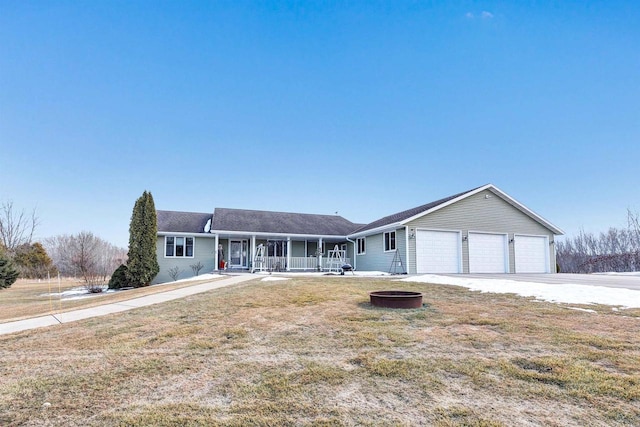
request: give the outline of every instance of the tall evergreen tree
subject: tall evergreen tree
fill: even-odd
[[[157,219],[154,201],[151,193],[145,190],[140,198],[137,199],[134,206],[130,224],[130,231],[129,246],[126,276],[129,285],[136,287],[148,286],[158,273],[159,269],[156,253],[157,227]]]
[[[5,256],[4,251],[0,249],[0,289],[7,288],[9,287],[16,281],[19,274],[17,270],[9,258]]]
[[[56,274],[57,272],[56,268],[53,264],[45,249],[41,243],[37,242],[30,245],[28,244],[23,244],[16,249],[13,259],[14,264],[18,267],[21,277],[26,278],[46,278],[48,273]]]

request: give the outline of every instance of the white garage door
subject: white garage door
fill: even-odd
[[[416,255],[417,273],[460,273],[460,234],[457,232],[439,231],[423,230],[417,230],[416,237]]]
[[[469,247],[469,269],[470,273],[504,273],[508,272],[507,242],[507,236],[500,234],[474,233],[470,232],[468,237]]]
[[[516,273],[549,273],[549,247],[547,237],[543,236],[527,236],[517,235],[514,237],[515,251],[515,269]]]

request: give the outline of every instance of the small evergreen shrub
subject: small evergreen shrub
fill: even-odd
[[[127,267],[125,264],[121,264],[113,273],[110,280],[108,284],[108,289],[119,289],[124,288],[129,286],[126,275]]]
[[[11,261],[0,252],[0,289],[8,288],[17,280],[19,273]]]

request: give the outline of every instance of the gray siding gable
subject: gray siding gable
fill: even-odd
[[[490,187],[484,190],[430,213],[411,220],[407,224],[410,230],[422,229],[437,230],[460,231],[464,236],[471,232],[482,232],[503,233],[514,239],[514,233],[541,236],[548,236],[552,241],[556,230],[551,229],[513,204],[511,200],[505,199]],[[415,238],[409,243],[409,271],[414,274],[416,270],[415,258],[416,252]],[[468,241],[462,241],[463,273],[469,273]],[[510,272],[515,271],[514,262],[514,245],[510,245],[509,256]],[[555,252],[551,251],[551,265],[555,265]]]
[[[352,232],[352,234],[360,233],[366,231],[375,229],[389,225],[399,223],[436,207],[478,189],[477,188],[460,193],[410,209],[387,216],[359,228]]]
[[[405,225],[412,221],[425,215],[429,215],[454,203],[458,203],[479,192],[486,191],[491,191],[495,196],[500,198],[510,205],[546,228],[554,234],[560,235],[564,234],[562,230],[552,224],[500,190],[492,184],[489,184],[479,187],[438,200],[421,206],[390,215],[368,224],[358,229],[351,233],[350,237],[360,237],[356,235],[367,235],[366,231],[371,231],[375,232],[379,231],[387,226],[392,227]]]

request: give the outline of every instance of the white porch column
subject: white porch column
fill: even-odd
[[[318,265],[320,268],[321,271],[322,269],[322,258],[323,254],[322,251],[323,239],[321,238],[319,238],[317,252],[318,250],[319,255],[318,256]]]
[[[306,238],[305,240],[304,258],[304,267],[306,271],[308,267],[308,243]]]
[[[215,233],[214,246],[214,254],[215,252],[214,259],[215,264],[214,267],[214,271],[218,271],[219,269],[219,261],[218,257],[219,251],[219,235]]]
[[[250,255],[251,263],[251,267],[250,271],[253,272],[255,271],[255,262],[256,242],[256,237],[254,234],[251,238],[251,257]]]
[[[286,271],[290,271],[291,259],[291,238],[289,237],[287,237],[287,264]]]

